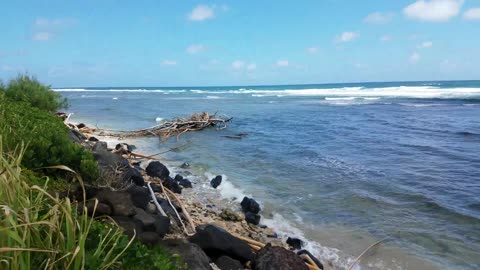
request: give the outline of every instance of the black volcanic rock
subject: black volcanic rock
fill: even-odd
[[[217,188],[221,183],[222,181],[222,177],[221,175],[217,175],[216,177],[212,179],[210,183],[213,188]]]
[[[167,179],[169,177],[170,173],[170,172],[167,167],[158,161],[152,161],[154,162],[150,162],[146,168],[146,171],[149,176],[153,177],[157,177],[163,180]]]
[[[259,205],[254,199],[246,197],[244,197],[241,203],[242,210],[245,212],[250,212],[256,214],[258,214],[260,211],[261,210]]]

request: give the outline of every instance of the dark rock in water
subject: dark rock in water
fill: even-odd
[[[268,238],[278,238],[278,234],[275,232],[273,232],[266,235]]]
[[[204,225],[197,226],[197,233],[190,238],[190,242],[197,244],[211,257],[219,257],[223,255],[227,255],[244,263],[253,260],[253,254],[248,244],[232,235],[226,231],[212,224],[206,224]]]
[[[190,167],[190,164],[186,162],[184,162],[180,167],[180,168],[185,169]]]
[[[258,270],[276,270],[280,269],[285,270],[310,270],[306,265],[301,258],[294,253],[282,247],[273,246],[269,243],[257,252],[254,259],[253,264],[253,269]]]
[[[319,268],[323,270],[324,268],[323,264],[315,257],[308,251],[306,250],[302,250],[298,252],[297,251],[297,255],[306,255],[310,257],[317,266]]]
[[[295,250],[297,250],[301,249],[302,244],[303,244],[302,240],[298,239],[299,238],[294,238],[288,237],[288,239],[286,241],[287,244]]]
[[[178,174],[177,174],[174,179],[174,180],[178,182],[182,180],[183,178],[183,176],[182,176]]]
[[[150,202],[151,198],[150,194],[147,188],[142,187],[138,186],[132,186],[127,189],[127,193],[131,195],[130,196],[132,202],[135,207],[141,208],[145,210],[146,209],[149,202]]]
[[[146,168],[146,171],[149,176],[153,177],[157,177],[163,180],[167,179],[169,177],[170,173],[170,172],[167,167],[158,161],[152,161],[154,162],[150,162]]]
[[[245,215],[245,220],[246,222],[251,224],[258,225],[260,221],[261,218],[260,215],[250,212],[246,212]]]
[[[126,143],[119,143],[115,146],[115,150],[126,153],[131,153],[137,147],[134,145],[130,145]]]
[[[196,270],[210,270],[212,269],[210,265],[210,260],[203,250],[196,244],[190,243],[184,240],[176,239],[170,239],[168,240],[160,241],[159,244],[164,247],[168,250],[175,254],[178,254],[187,265],[189,269]]]
[[[251,212],[255,214],[258,214],[260,211],[261,210],[259,205],[254,199],[246,197],[244,197],[241,203],[242,210],[245,212]]]
[[[86,127],[87,126],[83,123],[80,123],[75,126],[79,129]]]
[[[183,179],[179,181],[179,185],[184,187],[185,188],[192,188],[192,184],[190,180],[185,178],[183,178]]]
[[[142,232],[142,233],[138,235],[138,240],[145,244],[149,245],[153,245],[157,243],[160,239],[159,235],[157,233],[153,232]]]
[[[131,167],[129,167],[125,169],[123,173],[123,178],[124,182],[128,182],[132,181],[135,184],[139,186],[143,186],[145,183],[144,179],[140,172],[136,169]]]
[[[68,133],[68,138],[73,142],[79,144],[86,140],[86,137],[78,131],[73,129],[70,129]]]
[[[141,226],[146,227],[154,225],[155,221],[154,217],[151,215],[147,213],[141,208],[136,208],[136,213],[133,217],[134,220],[138,221],[143,225]]]
[[[175,193],[181,194],[182,189],[180,185],[174,179],[170,177],[167,177],[164,181],[163,183],[164,187],[168,188],[170,190]]]
[[[88,141],[94,142],[98,142],[99,141],[96,137],[92,136],[88,138]]]
[[[99,201],[100,202],[108,204],[112,209],[112,214],[116,216],[133,216],[136,212],[130,196],[127,192],[113,191],[106,189],[101,189],[96,196]]]
[[[138,235],[143,232],[142,228],[142,224],[139,223],[139,222],[127,217],[123,216],[111,216],[114,221],[120,226],[129,237],[133,237],[134,234]]]
[[[226,209],[223,209],[219,216],[220,217],[224,220],[229,221],[240,221],[242,220],[241,216],[236,213],[236,212],[229,208],[224,208]]]
[[[221,175],[217,175],[216,177],[212,179],[210,183],[213,188],[217,188],[221,183],[222,181],[222,177]]]
[[[215,265],[216,265],[222,270],[243,270],[244,268],[242,264],[237,260],[235,260],[227,256],[222,256],[215,260]]]
[[[155,215],[157,216],[154,216],[155,222],[154,224],[155,232],[162,238],[169,232],[170,228],[170,219],[167,217],[159,215]]]

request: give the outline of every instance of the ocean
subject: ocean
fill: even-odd
[[[188,143],[179,150],[161,155],[174,170],[183,162],[191,163],[194,178],[205,183],[214,175],[222,174],[226,180],[216,192],[227,200],[239,200],[245,195],[253,196],[263,207],[262,222],[278,230],[282,236],[297,236],[306,241],[306,249],[339,268],[346,268],[363,250],[376,241],[388,237],[377,249],[362,260],[361,269],[480,269],[480,81],[435,81],[431,82],[401,82],[266,86],[204,87],[73,87],[54,89],[70,100],[71,120],[103,128],[122,130],[150,127],[165,119],[188,116],[193,113],[205,111],[234,118],[225,130],[212,129],[184,134],[177,141],[174,137],[165,143],[155,138],[138,140],[140,151],[150,154]],[[242,140],[223,136],[247,132]],[[200,187],[209,190],[208,184]]]

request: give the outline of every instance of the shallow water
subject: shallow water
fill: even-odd
[[[426,83],[385,83],[326,85],[200,88],[108,88],[58,89],[71,101],[72,121],[82,121],[105,128],[130,129],[156,125],[156,121],[203,111],[224,113],[235,118],[226,130],[218,131],[213,129],[183,135],[178,143],[174,140],[161,144],[155,138],[144,144],[142,148],[151,153],[190,141],[188,146],[177,152],[171,152],[166,155],[174,164],[186,161],[192,164],[194,173],[205,181],[213,174],[225,174],[229,183],[219,190],[224,197],[240,197],[242,193],[251,195],[262,203],[264,220],[267,225],[273,225],[287,233],[302,234],[309,243],[309,248],[322,257],[344,266],[370,244],[385,237],[390,238],[362,263],[362,269],[478,269],[480,262],[480,140],[480,82],[430,82]],[[243,140],[229,139],[221,136],[236,133],[249,133]]]

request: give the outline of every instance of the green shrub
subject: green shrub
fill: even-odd
[[[46,111],[53,112],[63,108],[67,108],[68,106],[67,100],[58,93],[51,90],[49,86],[46,86],[42,84],[34,77],[26,75],[20,75],[16,78],[11,80],[8,84],[4,89],[5,95],[10,99],[14,101],[21,101],[29,103],[30,105]]]
[[[24,270],[39,269],[61,270],[66,269],[105,269],[121,267],[120,259],[124,251],[129,248],[130,242],[124,243],[125,237],[117,226],[111,226],[106,230],[92,230],[96,224],[93,219],[88,218],[86,207],[77,211],[77,206],[71,203],[68,198],[60,199],[51,195],[46,191],[48,187],[48,177],[41,187],[36,185],[31,186],[25,181],[20,165],[23,152],[21,148],[12,153],[8,154],[2,150],[2,143],[0,139],[0,248],[0,269]],[[90,265],[94,266],[94,268],[87,267]],[[121,245],[121,249],[116,247]]]
[[[176,256],[172,256],[168,251],[161,247],[157,246],[152,247],[148,247],[140,242],[134,241],[131,245],[125,252],[121,259],[122,265],[122,269],[127,270],[152,270],[157,269],[162,270],[166,270],[189,269],[186,265],[180,258]]]
[[[33,170],[45,167],[59,165],[65,165],[80,173],[85,181],[92,181],[97,179],[98,175],[97,163],[95,162],[91,153],[82,147],[71,142],[68,137],[68,129],[57,116],[48,112],[35,108],[24,102],[11,102],[6,98],[0,96],[0,135],[3,135],[3,140],[5,151],[12,152],[24,143],[26,147],[22,163],[25,167]],[[49,176],[53,172],[45,171]]]
[[[124,234],[119,240],[115,242],[114,253],[125,250],[119,261],[118,269],[131,270],[169,270],[188,269],[179,257],[173,256],[166,250],[160,246],[149,247],[142,243],[136,240],[129,244],[129,238]],[[87,239],[86,244],[87,250],[94,250],[101,238],[100,236],[105,234],[105,232],[115,228],[115,226],[108,223],[100,222],[97,221],[92,224],[91,233]],[[93,262],[89,262],[89,252],[87,252],[86,258],[87,260],[86,269],[98,269],[97,261]]]

